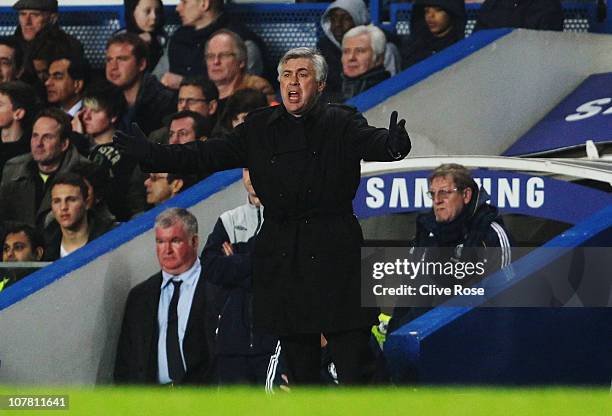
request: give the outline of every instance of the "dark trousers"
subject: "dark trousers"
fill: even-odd
[[[366,328],[340,332],[324,333],[328,343],[328,348],[337,372],[338,380],[340,385],[365,384],[370,381],[373,359],[373,355],[369,345],[370,333],[370,327]],[[281,344],[283,354],[290,378],[290,383],[301,384],[321,384],[321,339],[320,334],[303,334],[292,336],[281,337]]]
[[[265,385],[268,375],[271,358],[271,354],[264,354],[260,355],[218,355],[217,358],[219,385],[237,384],[248,384]]]

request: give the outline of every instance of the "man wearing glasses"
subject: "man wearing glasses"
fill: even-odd
[[[181,83],[178,93],[177,108],[177,112],[189,111],[197,113],[206,119],[203,133],[200,137],[209,137],[213,128],[216,124],[219,92],[217,88],[213,82],[201,76],[194,77],[185,77]],[[170,131],[167,125],[171,122],[167,122],[165,126],[152,132],[149,136],[150,140],[156,143],[168,144]]]
[[[510,264],[511,260],[511,238],[496,207],[487,203],[489,196],[485,190],[477,185],[468,169],[460,164],[441,164],[428,178],[429,190],[427,194],[432,201],[432,210],[419,215],[416,220],[416,237],[413,243],[414,249],[411,251],[414,259],[429,263],[438,262],[444,264],[448,262],[484,262],[484,276]],[[393,319],[389,326],[389,332],[426,312],[429,308],[395,308]],[[451,284],[457,283],[456,279],[444,279]],[[435,278],[436,284],[444,280]]]
[[[227,29],[221,29],[211,35],[205,46],[204,57],[209,79],[213,81],[219,90],[219,114],[221,114],[227,99],[237,91],[248,88],[252,88],[265,94],[269,104],[274,104],[276,97],[274,90],[270,83],[262,77],[247,73],[247,48],[245,43],[239,35]]]

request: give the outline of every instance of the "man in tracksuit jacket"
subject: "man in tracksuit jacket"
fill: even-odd
[[[218,311],[217,333],[215,347],[216,366],[219,384],[255,384],[266,385],[266,389],[271,389],[274,379],[281,376],[276,373],[280,351],[278,339],[253,328],[252,309],[252,275],[251,254],[253,242],[263,223],[263,208],[251,184],[248,169],[243,169],[243,182],[248,194],[248,202],[221,215],[207,241],[202,254],[203,271],[209,283],[219,286],[216,307]]]

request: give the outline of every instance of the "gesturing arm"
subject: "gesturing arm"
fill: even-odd
[[[357,152],[358,158],[368,161],[388,161],[399,160],[405,157],[411,151],[411,142],[408,134],[405,128],[405,119],[397,123],[398,113],[393,110],[390,119],[389,129],[376,128],[369,125],[363,116],[356,111],[352,116],[347,134],[354,144],[350,148]]]
[[[150,142],[135,122],[132,127],[135,134],[131,135],[118,131],[114,134],[113,140],[116,146],[122,153],[131,156],[139,162],[143,171],[154,172],[184,173],[186,174],[206,172],[214,172],[244,166],[247,154],[245,139],[239,134],[242,130],[238,129],[226,138],[220,139],[212,138],[205,141],[197,141],[180,145],[162,145]]]

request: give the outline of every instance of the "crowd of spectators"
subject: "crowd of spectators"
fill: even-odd
[[[257,35],[223,11],[223,0],[181,0],[176,8],[182,24],[170,37],[165,31],[162,0],[124,0],[126,26],[106,42],[104,70],[100,74],[88,65],[81,42],[59,26],[57,0],[18,0],[13,7],[18,13],[18,26],[13,36],[0,37],[0,233],[4,242],[3,261],[53,261],[71,253],[118,224],[168,200],[209,174],[181,175],[164,172],[142,173],[137,162],[118,150],[112,140],[117,129],[133,135],[139,128],[154,143],[183,144],[228,135],[253,110],[277,103],[276,78],[267,64],[266,46]],[[415,0],[409,40],[404,40],[373,25],[364,0],[335,0],[323,13],[320,23],[323,34],[317,45],[329,67],[325,90],[327,100],[342,103],[463,38],[466,20],[463,0]],[[506,26],[561,30],[562,16],[558,0],[550,0],[536,24],[531,13],[521,21],[523,14],[504,6],[502,1],[486,0],[475,29]],[[235,239],[222,216],[211,239],[205,247],[204,267],[214,262],[231,264],[258,229],[257,216],[245,218],[249,234]],[[260,205],[244,171],[249,203],[223,215],[230,217],[242,212],[260,215]],[[242,289],[234,297],[243,309],[250,300],[250,291]],[[228,380],[260,380],[261,372],[256,375],[230,374]],[[265,340],[265,359],[275,352],[276,340]],[[534,7],[545,0],[515,2],[515,7]],[[11,280],[0,280],[0,290],[20,277],[15,275]],[[225,357],[227,366],[235,366],[236,357]],[[247,362],[254,358],[238,348]],[[163,228],[173,227],[172,219]],[[225,239],[233,244],[225,248]],[[219,274],[220,282],[228,276]]]

